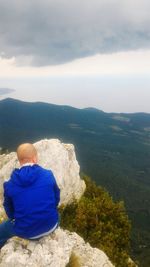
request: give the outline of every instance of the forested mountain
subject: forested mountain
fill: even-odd
[[[150,266],[150,172],[150,114],[141,113],[129,114],[124,114],[106,113],[93,108],[79,109],[67,106],[61,106],[37,102],[38,103],[28,103],[12,99],[0,100],[0,147],[10,151],[16,149],[16,146],[22,142],[33,142],[45,138],[58,138],[65,142],[74,144],[76,149],[77,157],[81,167],[81,171],[92,177],[98,184],[103,186],[110,192],[114,199],[120,200],[124,200],[126,208],[133,225],[132,246],[134,255],[144,263],[139,266]]]

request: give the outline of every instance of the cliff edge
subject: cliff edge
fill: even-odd
[[[1,249],[0,256],[0,267],[30,267],[28,266],[37,267],[66,267],[72,254],[76,255],[78,262],[78,266],[83,267],[114,267],[104,252],[96,248],[92,248],[87,242],[86,244],[81,237],[75,233],[71,233],[68,231],[59,228],[52,234],[44,237],[37,241],[31,241],[22,239],[15,237],[9,240],[5,246]],[[47,140],[42,140],[34,144],[37,148],[39,160],[39,164],[44,167],[52,170],[56,178],[58,184],[61,190],[61,204],[65,205],[72,202],[75,199],[79,199],[85,191],[85,185],[84,181],[80,179],[79,172],[79,165],[76,159],[74,146],[70,144],[64,144],[56,139]],[[0,180],[1,182],[0,191],[2,195],[2,185],[5,180],[9,179],[10,174],[14,168],[19,167],[16,155],[17,154],[13,152],[7,155],[0,155]],[[2,219],[4,212],[2,205],[2,199],[1,197],[0,208],[0,216]]]

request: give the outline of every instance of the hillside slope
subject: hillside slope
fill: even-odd
[[[135,114],[119,114],[107,113],[94,109],[78,109],[66,106],[60,106],[42,103],[28,103],[12,99],[6,99],[0,102],[0,146],[13,151],[19,143],[28,141],[33,142],[43,138],[58,138],[68,143],[75,143],[77,157],[81,164],[81,171],[86,173],[94,179],[99,184],[107,188],[115,199],[123,199],[126,206],[134,228],[133,235],[133,240],[134,254],[145,258],[145,253],[149,256],[150,230],[150,167],[149,163],[150,155],[150,114],[139,113]]]

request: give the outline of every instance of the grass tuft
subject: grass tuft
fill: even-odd
[[[68,265],[67,263],[66,267],[81,267],[81,265],[80,265],[78,256],[75,255],[75,253],[72,253],[69,260]]]

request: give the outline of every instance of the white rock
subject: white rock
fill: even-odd
[[[65,267],[69,261],[70,256],[73,252],[78,258],[81,267],[113,267],[112,263],[110,262],[108,258],[100,249],[92,248],[89,244],[84,242],[84,241],[80,236],[75,233],[71,233],[58,228],[54,233],[37,241],[29,241],[25,248],[23,245],[20,250],[20,243],[13,238],[1,249],[0,260],[0,267],[30,267],[28,266],[37,267]]]
[[[54,233],[42,238],[38,241],[26,241],[22,239],[19,240],[15,238],[10,239],[0,252],[0,267],[66,267],[72,252],[79,258],[80,266],[83,267],[113,267],[107,256],[101,251],[95,248],[93,248],[78,235],[75,233],[71,233],[58,228]],[[79,200],[85,189],[85,183],[80,179],[79,172],[79,166],[75,155],[74,146],[69,144],[66,145],[55,139],[43,140],[35,143],[38,152],[39,164],[45,168],[52,170],[56,178],[58,184],[61,190],[61,203],[65,204],[71,202],[74,198]],[[19,167],[16,155],[16,153],[12,153],[0,156],[0,173],[1,189],[2,187],[3,181],[9,179],[11,173],[14,168]]]
[[[76,159],[74,147],[72,144],[62,144],[59,140],[55,139],[51,139],[49,140],[45,139],[38,142],[34,144],[38,152],[39,164],[45,168],[52,170],[56,178],[58,184],[61,190],[61,203],[65,204],[70,202],[74,199],[79,199],[83,193],[85,189],[85,185],[84,181],[80,179],[79,172],[80,170],[79,165]],[[1,180],[0,188],[1,188],[0,192],[2,192],[2,185],[3,181],[8,180],[13,169],[19,166],[15,151],[7,155],[0,155],[0,164],[1,168],[0,173],[0,182]]]

